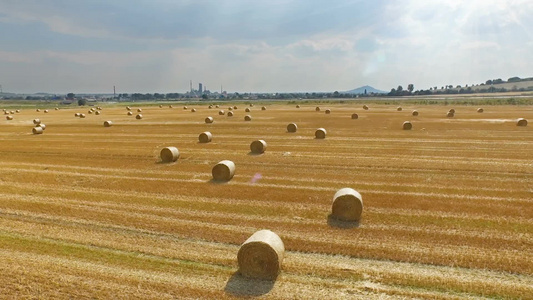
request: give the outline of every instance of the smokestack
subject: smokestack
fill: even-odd
[[[113,86],[114,94],[114,99],[116,96],[116,91],[115,86]]]

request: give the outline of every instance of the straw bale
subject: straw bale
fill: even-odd
[[[6,120],[13,120],[13,116],[9,115],[7,115],[6,118]]]
[[[244,118],[245,121],[251,121],[252,119],[253,118],[249,115],[246,115]]]
[[[183,106],[183,110],[187,110],[189,108],[187,106]]]
[[[477,111],[479,113],[483,113],[484,111],[484,109],[482,108],[478,108]]]
[[[139,120],[143,118],[142,114],[137,114],[136,116],[136,120],[137,119]]]
[[[327,133],[325,129],[323,128],[318,128],[315,132],[315,138],[318,139],[325,139]]]
[[[212,141],[212,136],[211,132],[206,131],[206,132],[201,133],[199,136],[199,142],[202,143],[208,143]]]
[[[131,107],[127,106],[126,108],[128,111],[131,110]]]
[[[296,108],[300,108],[300,105],[296,105]]]
[[[250,145],[250,149],[252,153],[259,154],[263,153],[266,151],[267,143],[263,140],[255,140],[257,141],[253,141]]]
[[[359,117],[357,113],[353,113],[351,116],[351,119],[358,119],[358,117]]]
[[[370,109],[369,108],[367,105],[363,105],[363,109],[366,110]]]
[[[228,111],[232,111],[233,109],[233,107],[228,107]]]
[[[519,118],[517,121],[517,126],[527,126],[528,122],[525,118]]]
[[[138,107],[137,112],[142,112],[142,110],[143,109],[139,108]]]
[[[99,111],[95,111],[95,115],[99,115],[102,113]]]
[[[402,107],[397,107],[397,111],[402,111]]]
[[[111,127],[113,123],[111,122],[113,121],[106,121],[103,123],[104,127]]]
[[[455,109],[451,108],[453,109],[451,109],[447,112],[451,112],[449,113],[455,114],[456,110],[455,112]]]
[[[207,117],[206,119],[205,117],[205,122],[206,124],[210,124],[213,123],[214,119],[211,117]]]
[[[38,124],[34,127],[39,127],[43,129],[44,131],[46,129],[46,125],[42,123]]]
[[[79,117],[80,115],[80,113],[75,113],[74,115],[75,117]]]
[[[58,106],[57,108],[56,106],[55,110],[59,110]]]
[[[260,109],[264,111],[268,109],[264,106]]]
[[[409,121],[405,121],[402,126],[403,130],[411,130],[412,128],[412,123]]]
[[[163,108],[163,105],[159,105],[159,108]]]
[[[287,132],[292,133],[296,132],[298,128],[298,127],[296,123],[291,123],[287,125]]]
[[[413,110],[412,112],[412,116],[418,116],[419,114],[420,113],[416,110]]]
[[[42,134],[43,132],[43,128],[39,127],[35,127],[32,129],[32,133],[35,134]]]
[[[231,111],[229,111],[227,114],[228,117],[231,117],[235,114]]]
[[[36,109],[36,112],[40,112],[40,109]]]
[[[39,119],[34,119],[33,122],[36,126],[37,125],[41,123],[41,120]]]
[[[179,150],[175,147],[166,147],[161,150],[160,155],[162,162],[174,162],[178,159],[180,155]]]
[[[79,117],[82,118],[86,118],[86,115],[82,113],[81,113]]]
[[[246,112],[250,112],[251,111],[250,108],[246,108],[245,111]]]
[[[218,163],[213,167],[212,172],[213,179],[216,181],[228,181],[232,179],[234,175],[235,171],[235,164],[231,161],[227,160],[223,160]]]
[[[239,108],[236,106],[234,106],[233,109],[235,109],[235,110]]]
[[[361,196],[358,192],[353,189],[349,188],[342,188],[336,192],[333,198],[332,211],[332,217],[342,221],[350,221],[352,222],[360,220],[363,209],[363,201]]]
[[[225,115],[225,111],[223,110],[221,110],[217,113],[220,115]]]
[[[90,110],[89,109],[88,114],[92,114],[93,112],[94,111]]]
[[[450,111],[449,111],[446,116],[446,117],[451,118],[455,117],[454,116],[454,112]]]
[[[277,234],[269,230],[261,230],[256,232],[243,243],[240,248],[237,256],[240,274],[246,277],[264,280],[275,280],[278,275],[281,271],[285,248],[283,242]]]
[[[197,109],[193,108],[192,107],[191,112],[196,112],[196,110]]]
[[[128,116],[132,116],[133,114],[133,112],[129,111],[127,113]]]
[[[254,107],[254,104],[252,103],[249,104],[250,107]]]
[[[220,108],[220,106],[218,105],[216,105],[215,108]]]
[[[315,109],[316,112],[317,110],[317,112],[321,110],[320,107],[317,106]]]
[[[330,114],[331,112],[331,110],[330,109],[326,109],[325,112],[325,114]]]

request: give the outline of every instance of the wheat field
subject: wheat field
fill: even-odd
[[[271,299],[393,299],[400,298],[443,299],[482,298],[533,299],[533,126],[516,127],[516,118],[533,119],[533,106],[484,106],[484,113],[477,113],[475,106],[454,106],[455,118],[446,118],[450,105],[402,105],[403,111],[396,111],[397,105],[369,104],[370,110],[363,110],[361,103],[320,104],[321,112],[315,111],[316,104],[272,104],[256,105],[247,113],[245,103],[219,103],[224,110],[236,104],[233,117],[217,115],[219,110],[204,104],[168,107],[132,104],[132,111],[142,107],[143,120],[137,120],[121,105],[104,106],[100,115],[87,114],[87,108],[49,109],[49,114],[25,108],[11,120],[0,120],[0,299],[82,299],[86,298],[213,299],[262,296]],[[280,235],[286,249],[282,272],[275,281],[253,281],[238,275],[237,254],[240,244],[259,229],[269,229]],[[364,208],[360,224],[342,229],[328,219],[335,191],[348,186],[362,193]],[[236,163],[235,177],[227,183],[212,182],[211,168],[219,161],[228,159]],[[176,163],[160,163],[159,150],[174,145],[181,153]],[[263,138],[269,145],[264,155],[250,154],[250,142]],[[34,117],[47,125],[42,135],[31,135]],[[207,130],[213,134],[212,143],[198,143],[198,135]],[[316,128],[325,128],[328,136],[323,140],[313,138]],[[294,121],[298,126],[297,133],[287,133],[286,125]],[[402,130],[403,121],[412,121],[413,130]],[[75,112],[86,113],[86,119],[73,117]],[[212,125],[203,122],[208,115],[214,118]],[[107,119],[114,123],[110,128],[102,125]],[[244,115],[252,115],[252,121],[244,122]],[[359,119],[351,119],[352,112],[359,114]],[[411,116],[414,108],[421,114]]]

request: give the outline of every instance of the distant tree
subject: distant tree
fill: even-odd
[[[339,96],[339,92],[337,91],[336,91],[333,93],[333,97],[336,98],[340,97]]]
[[[87,104],[87,100],[85,99],[79,99],[78,101],[78,105],[81,106],[85,106]]]
[[[414,89],[414,84],[408,84],[408,88],[407,88],[410,93],[412,93]]]
[[[390,92],[387,94],[390,96],[392,96],[396,95],[397,92],[396,89],[392,88]]]
[[[493,81],[492,80],[488,80],[484,83],[487,85],[492,85],[493,83]]]
[[[455,87],[460,89],[461,87],[461,85],[458,85]]]
[[[437,86],[436,87],[435,85],[434,90],[437,90]]]
[[[400,84],[397,89],[397,92],[400,93],[403,91],[403,88]]]
[[[500,84],[505,82],[500,78],[496,79],[494,79],[493,82],[493,84]]]
[[[67,99],[71,100],[74,99],[75,95],[74,93],[68,93],[67,95]]]
[[[203,94],[202,96],[202,100],[203,98],[204,100],[208,99],[208,98],[207,94]]]
[[[522,80],[518,77],[512,77],[508,79],[508,82],[518,82]]]

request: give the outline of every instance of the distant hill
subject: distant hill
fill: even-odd
[[[386,93],[388,92],[379,90],[367,85],[361,87],[347,91],[346,91],[342,93],[355,94],[364,94],[366,89],[366,93],[368,94],[373,93]]]

